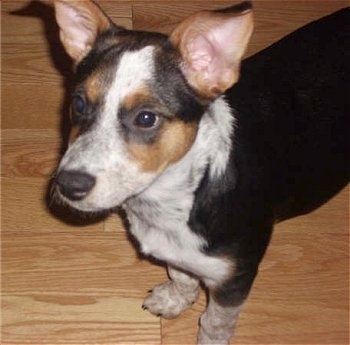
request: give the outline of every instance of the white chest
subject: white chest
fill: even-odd
[[[195,275],[205,282],[207,286],[214,286],[226,279],[232,268],[230,263],[223,258],[211,256],[208,255],[202,250],[206,243],[204,239],[192,232],[185,222],[180,222],[171,225],[171,221],[159,220],[159,225],[155,226],[154,224],[151,226],[145,221],[131,212],[128,216],[131,224],[130,231],[140,243],[141,250],[144,254],[158,259],[170,265],[191,273]]]

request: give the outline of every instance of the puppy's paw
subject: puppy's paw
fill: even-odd
[[[214,336],[206,334],[201,328],[200,330],[197,341],[197,345],[229,345],[230,343],[229,338],[226,338],[222,339],[221,337],[217,338]]]
[[[179,291],[175,284],[171,280],[163,284],[155,286],[150,295],[145,299],[142,308],[150,311],[153,315],[161,316],[167,319],[172,319],[176,317],[183,311],[194,303],[198,298],[199,293],[199,289],[182,291]]]

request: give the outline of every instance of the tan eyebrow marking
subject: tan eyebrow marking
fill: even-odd
[[[140,90],[125,97],[124,98],[122,102],[122,106],[127,110],[130,110],[138,107],[139,105],[144,104],[150,103],[152,100],[151,94],[149,89],[145,86],[140,88]]]
[[[180,120],[175,119],[165,123],[157,137],[156,141],[151,144],[143,144],[131,143],[127,145],[130,154],[133,160],[137,161],[142,171],[147,172],[152,172],[161,171],[171,164],[176,162],[182,158],[188,151],[192,145],[196,136],[198,125],[197,123],[193,122],[186,123]]]

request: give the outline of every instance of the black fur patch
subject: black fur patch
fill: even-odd
[[[236,269],[231,278],[213,292],[216,300],[223,305],[240,305],[246,298],[270,239],[274,221],[288,218],[309,212],[325,202],[349,182],[349,115],[347,111],[349,81],[348,64],[350,60],[349,51],[343,48],[349,36],[350,9],[345,9],[300,29],[263,51],[243,62],[240,81],[226,95],[231,107],[235,109],[235,126],[232,155],[226,172],[221,179],[212,182],[206,174],[197,190],[189,224],[192,230],[207,239],[209,245],[203,249],[208,255],[221,255],[235,262]],[[228,176],[235,174],[235,182]]]

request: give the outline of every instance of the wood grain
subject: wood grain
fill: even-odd
[[[167,279],[164,268],[148,261],[138,255],[120,217],[116,215],[81,218],[77,213],[56,204],[51,205],[49,182],[57,164],[69,127],[67,118],[72,80],[72,64],[60,43],[50,0],[37,1],[23,0],[1,0],[2,33],[1,176],[2,307],[1,344],[195,344],[199,316],[205,307],[206,297],[202,291],[200,301],[176,320],[162,320],[141,309],[142,302],[149,289]],[[347,187],[336,197],[316,212],[278,225],[250,297],[240,319],[234,344],[348,344],[349,334],[349,213],[349,196]],[[345,6],[349,3],[341,0],[272,1],[254,1],[256,27],[247,55],[265,47],[302,25]],[[198,10],[215,8],[230,5],[236,1],[217,0],[207,1],[99,0],[100,4],[119,25],[168,33],[186,16]]]
[[[255,22],[255,29],[247,51],[246,56],[251,55],[266,47],[292,31],[306,24],[338,9],[348,5],[347,1],[340,0],[328,1],[317,1],[317,7],[313,1],[286,1],[265,0],[254,2]],[[133,6],[134,10],[134,29],[158,31],[168,34],[172,31],[179,22],[194,12],[206,9],[224,8],[240,1],[160,1],[156,2],[137,3]]]

